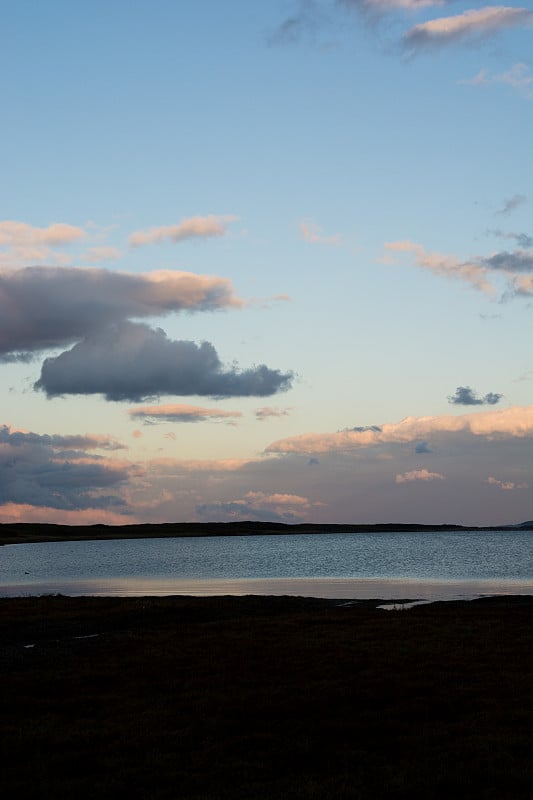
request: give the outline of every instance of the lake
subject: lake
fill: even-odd
[[[430,600],[472,597],[487,594],[533,594],[533,531],[517,530],[495,531],[393,532],[307,534],[187,538],[109,540],[8,545],[0,548],[0,597],[57,593],[71,595],[276,594],[342,598],[423,599]]]

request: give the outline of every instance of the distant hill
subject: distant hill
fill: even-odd
[[[42,523],[8,523],[0,524],[0,544],[9,544],[54,541],[141,538],[197,537],[218,536],[247,536],[306,533],[333,533],[404,532],[428,532],[474,530],[533,530],[533,521],[510,525],[486,527],[465,526],[449,524],[436,525],[395,523],[365,524],[315,524],[309,523],[291,524],[255,521],[231,522],[139,524],[127,524],[118,526],[98,525],[73,526]]]

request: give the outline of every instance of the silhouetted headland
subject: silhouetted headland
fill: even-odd
[[[533,520],[514,525],[495,526],[485,527],[444,524],[439,525],[395,523],[361,524],[319,524],[307,523],[291,524],[276,522],[250,521],[233,522],[181,523],[107,525],[91,525],[77,526],[41,523],[8,523],[0,524],[0,545],[8,544],[63,541],[117,539],[192,537],[279,535],[296,534],[361,533],[384,532],[429,532],[485,530],[533,530]]]

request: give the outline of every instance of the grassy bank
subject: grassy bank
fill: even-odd
[[[371,601],[342,606],[335,601],[288,598],[45,598],[0,599],[2,768],[0,787],[3,797],[114,798],[121,796],[190,800],[292,798],[507,798],[532,800],[533,785],[533,599],[516,597],[422,606],[400,612],[379,611]]]

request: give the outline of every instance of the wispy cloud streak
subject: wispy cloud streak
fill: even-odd
[[[439,18],[418,24],[405,33],[403,39],[403,45],[407,51],[413,53],[421,50],[452,45],[476,38],[482,38],[494,35],[505,29],[530,24],[533,19],[533,12],[526,8],[521,8],[498,6],[487,6],[479,9],[468,10],[461,14],[453,16]]]
[[[227,230],[227,224],[239,218],[230,214],[221,216],[211,215],[204,217],[194,217],[185,219],[175,225],[155,227],[145,230],[133,232],[129,238],[129,244],[135,247],[166,241],[177,243],[189,239],[198,239],[224,236]]]

